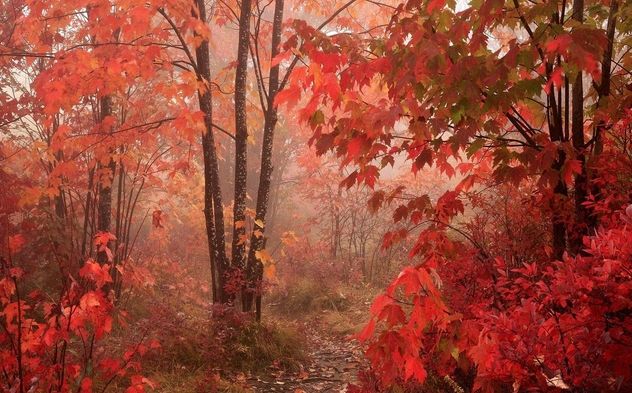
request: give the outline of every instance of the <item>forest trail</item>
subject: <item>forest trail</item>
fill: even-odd
[[[307,358],[303,363],[300,371],[291,373],[280,370],[271,370],[266,374],[250,377],[248,381],[254,392],[260,393],[269,392],[310,393],[322,392],[339,393],[346,392],[349,383],[354,383],[363,358],[361,349],[358,342],[349,337],[337,335],[328,332],[316,322],[306,327],[306,332],[309,337],[309,345],[307,351]]]

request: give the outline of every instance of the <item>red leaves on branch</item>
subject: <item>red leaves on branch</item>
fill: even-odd
[[[423,342],[421,332],[425,330],[443,329],[449,319],[449,314],[439,295],[438,289],[430,273],[424,268],[409,267],[402,271],[397,278],[388,288],[384,294],[378,296],[371,307],[372,319],[358,337],[362,342],[368,342],[367,356],[384,384],[388,384],[400,378],[407,380],[413,379],[421,383],[427,376],[426,365],[421,355],[432,348],[433,342]],[[383,328],[376,332],[376,325]],[[402,298],[397,298],[401,292]]]
[[[84,265],[79,272],[80,276],[89,280],[95,283],[97,288],[102,288],[105,284],[113,282],[110,273],[110,266],[107,264],[101,265],[91,259],[86,261]]]
[[[108,261],[112,261],[113,257],[113,253],[109,246],[111,241],[116,240],[116,237],[112,234],[108,232],[104,232],[100,231],[95,234],[94,239],[94,244],[96,248],[97,252],[104,252],[107,256]]]
[[[115,314],[112,302],[103,291],[103,286],[112,282],[109,264],[101,265],[92,260],[87,260],[79,272],[82,283],[75,282],[72,277],[68,277],[69,286],[64,289],[56,301],[43,297],[36,291],[25,297],[21,290],[24,285],[22,271],[2,258],[3,264],[0,277],[0,360],[3,370],[5,387],[10,391],[22,391],[93,392],[94,380],[100,380],[100,386],[111,379],[124,377],[130,373],[137,374],[140,367],[139,358],[150,348],[156,348],[154,343],[135,345],[128,350],[123,361],[102,357],[101,342],[112,330]],[[145,378],[138,376],[131,379],[131,391],[140,392],[153,383]],[[110,234],[103,234],[94,240],[105,243],[113,238]],[[77,347],[81,342],[90,344]],[[25,240],[19,236],[20,244]]]
[[[569,389],[584,387],[610,386],[612,380],[627,387],[632,376],[631,357],[627,348],[631,345],[632,307],[632,247],[628,241],[632,233],[626,226],[618,225],[585,240],[587,256],[579,256],[543,266],[534,263],[508,270],[503,260],[497,259],[495,265],[497,274],[479,278],[481,285],[492,288],[463,304],[443,302],[446,294],[441,291],[436,276],[424,266],[406,268],[381,296],[376,298],[371,308],[372,319],[357,338],[368,344],[367,355],[384,386],[413,379],[423,383],[427,372],[452,374],[459,368],[470,366],[462,362],[466,358],[476,366],[475,390],[492,391],[503,385],[518,386],[522,389]],[[464,259],[451,261],[443,259],[443,272],[453,269],[469,269]],[[479,273],[465,271],[464,276]],[[451,274],[445,274],[444,278],[451,280]],[[459,287],[458,281],[448,284]],[[462,258],[472,258],[466,252]],[[464,286],[461,291],[472,290]]]

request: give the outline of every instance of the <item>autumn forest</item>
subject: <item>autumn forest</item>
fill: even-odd
[[[61,392],[255,393],[262,392],[409,393],[632,392],[632,1],[621,0],[0,0],[0,391],[11,393]]]

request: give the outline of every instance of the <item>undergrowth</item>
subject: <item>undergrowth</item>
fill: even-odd
[[[165,299],[161,293],[150,301],[138,299],[134,304],[135,311],[132,315],[151,315],[151,318],[141,318],[129,322],[134,328],[160,338],[161,349],[146,358],[144,365],[156,387],[157,392],[178,392],[189,393],[206,392],[243,393],[250,392],[238,383],[230,383],[237,374],[255,374],[260,373],[271,367],[292,371],[298,370],[300,362],[304,360],[303,348],[305,340],[292,324],[280,323],[267,319],[263,323],[255,321],[251,315],[247,315],[225,306],[212,306],[210,310],[205,308],[203,303],[188,302],[181,304],[172,299]],[[124,336],[125,330],[118,333]],[[151,313],[144,312],[151,308]]]

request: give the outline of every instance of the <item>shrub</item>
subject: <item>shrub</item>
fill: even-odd
[[[447,266],[459,266],[465,274],[478,277],[474,284],[449,274],[450,269],[442,269],[444,285],[426,264],[405,269],[383,295],[377,297],[371,309],[372,319],[360,336],[369,342],[368,356],[382,386],[401,385],[403,381],[428,382],[431,375],[448,376],[459,386],[477,391],[520,390],[547,391],[559,389],[573,391],[630,391],[632,387],[632,369],[629,349],[632,345],[632,246],[630,242],[632,214],[622,213],[610,228],[601,228],[595,236],[584,238],[585,254],[558,261],[525,264],[518,268],[509,267],[501,257],[488,262],[494,267],[485,274],[474,274],[483,262],[466,252],[457,259],[440,261]]]
[[[154,386],[151,382],[140,374],[141,365],[139,360],[149,349],[157,347],[157,342],[142,340],[122,350],[120,355],[109,353],[102,346],[105,339],[111,332],[116,315],[112,302],[104,289],[105,284],[112,282],[109,272],[110,268],[108,264],[101,265],[91,260],[87,261],[79,272],[81,283],[69,279],[70,285],[66,287],[55,302],[36,290],[25,296],[22,292],[23,285],[28,276],[22,269],[14,265],[13,258],[23,242],[20,238],[12,237],[7,259],[0,257],[0,362],[3,372],[1,377],[2,385],[10,391],[22,392],[49,391],[63,392],[74,391],[87,393],[93,391],[93,386],[104,392],[117,379],[124,379],[128,392],[142,392],[145,386]]]

